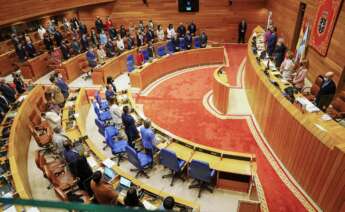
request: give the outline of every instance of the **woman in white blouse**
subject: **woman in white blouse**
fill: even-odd
[[[176,34],[175,30],[174,29],[173,24],[169,24],[168,28],[167,29],[167,38],[170,39],[174,38]]]
[[[290,51],[287,56],[284,60],[280,67],[280,71],[282,75],[284,80],[290,81],[292,80],[292,76],[294,69],[295,65],[293,61],[293,55]]]
[[[163,30],[161,25],[158,25],[157,30],[156,34],[157,32],[157,37],[159,41],[163,41],[164,39],[165,33],[164,35],[164,30]]]
[[[124,41],[123,40],[119,35],[116,42],[117,46],[117,47],[120,51],[124,51],[125,50]]]

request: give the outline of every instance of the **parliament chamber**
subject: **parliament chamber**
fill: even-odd
[[[184,211],[202,212],[235,211],[241,212],[289,211],[345,211],[345,51],[344,46],[345,3],[341,0],[177,0],[38,0],[14,1],[1,1],[0,12],[0,207],[2,211]]]

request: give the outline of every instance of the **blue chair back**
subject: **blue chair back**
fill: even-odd
[[[112,149],[114,148],[115,144],[114,140],[114,136],[117,136],[119,133],[116,127],[112,126],[109,126],[105,128],[104,133],[105,139],[108,146]]]
[[[185,39],[181,37],[180,39],[179,37],[179,43],[180,49],[186,49],[186,44]]]
[[[200,38],[197,36],[195,37],[194,38],[194,48],[201,48]]]
[[[140,162],[138,156],[136,152],[132,147],[128,146],[126,146],[126,151],[128,158],[129,162],[137,168],[140,169],[142,169],[141,165],[140,167]]]
[[[169,53],[173,53],[175,50],[174,43],[170,40],[169,42],[168,40],[167,47]]]
[[[189,167],[188,172],[191,177],[195,179],[210,183],[211,181],[211,175],[212,171],[210,168],[208,163],[202,161],[196,160],[192,160]]]
[[[147,49],[142,49],[144,50],[141,50],[142,55],[143,53],[144,60],[145,62],[149,60],[149,53]]]
[[[165,149],[161,149],[160,152],[160,163],[164,166],[170,169],[175,171],[179,171],[179,166],[177,157],[175,153],[169,150]]]
[[[161,46],[157,49],[157,53],[159,57],[161,57],[165,55],[166,55],[166,51],[165,50],[166,46]]]
[[[96,124],[98,128],[100,133],[103,135],[104,135],[104,133],[106,126],[105,127],[105,122],[100,120],[97,118],[95,120],[95,124]]]
[[[94,110],[98,118],[100,118],[100,111],[98,106],[95,100],[93,103]]]
[[[130,54],[132,55],[128,55],[127,60],[128,61],[126,62],[131,61],[134,63],[134,55]]]
[[[102,100],[99,94],[99,93],[98,89],[95,93],[95,98],[98,104],[101,104]]]
[[[130,72],[134,70],[135,68],[135,64],[134,57],[133,55],[129,55],[127,58],[127,68],[128,72]]]

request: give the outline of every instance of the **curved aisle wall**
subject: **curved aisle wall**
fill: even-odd
[[[44,86],[36,86],[28,95],[25,99],[18,111],[14,119],[13,124],[11,128],[9,140],[8,153],[10,168],[13,177],[15,188],[18,193],[20,198],[28,199],[32,198],[30,187],[28,180],[28,169],[27,165],[28,151],[31,139],[31,132],[29,128],[30,120],[30,116],[34,113],[39,114],[39,106],[43,104],[44,98]]]
[[[339,211],[341,207],[345,207],[344,201],[345,171],[345,146],[344,141],[345,133],[345,129],[333,121],[321,121],[321,114],[302,113],[296,106],[291,104],[281,93],[277,88],[272,85],[258,64],[250,46],[248,46],[248,56],[245,75],[245,87],[250,106],[254,115],[270,145],[274,152],[297,181],[302,187],[319,205],[323,210],[332,211]]]

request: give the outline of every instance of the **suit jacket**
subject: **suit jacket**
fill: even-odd
[[[129,141],[133,141],[139,138],[139,133],[135,124],[135,121],[133,117],[129,114],[122,113],[122,121],[125,127],[125,132],[127,136]]]
[[[7,112],[9,109],[9,101],[7,100],[5,96],[0,96],[0,109],[1,107],[3,112]]]
[[[115,205],[117,201],[118,195],[115,191],[112,185],[103,181],[99,182],[98,184],[91,180],[90,185],[96,199],[98,203],[103,204],[113,204]]]
[[[241,21],[239,24],[239,26],[238,30],[239,34],[245,34],[247,29],[247,24],[245,21],[243,25]]]
[[[64,59],[66,60],[70,58],[70,54],[69,49],[66,45],[61,45],[60,49],[62,53]]]
[[[191,24],[188,26],[188,30],[189,30],[191,34],[195,34],[196,30],[196,26],[193,22],[193,24]]]
[[[0,90],[8,101],[11,103],[15,101],[15,99],[16,91],[8,85],[6,83],[2,83],[1,85],[0,83]]]
[[[319,91],[318,96],[325,95],[334,95],[336,91],[336,85],[334,81],[332,80],[328,81],[323,81],[322,85],[321,86]]]

